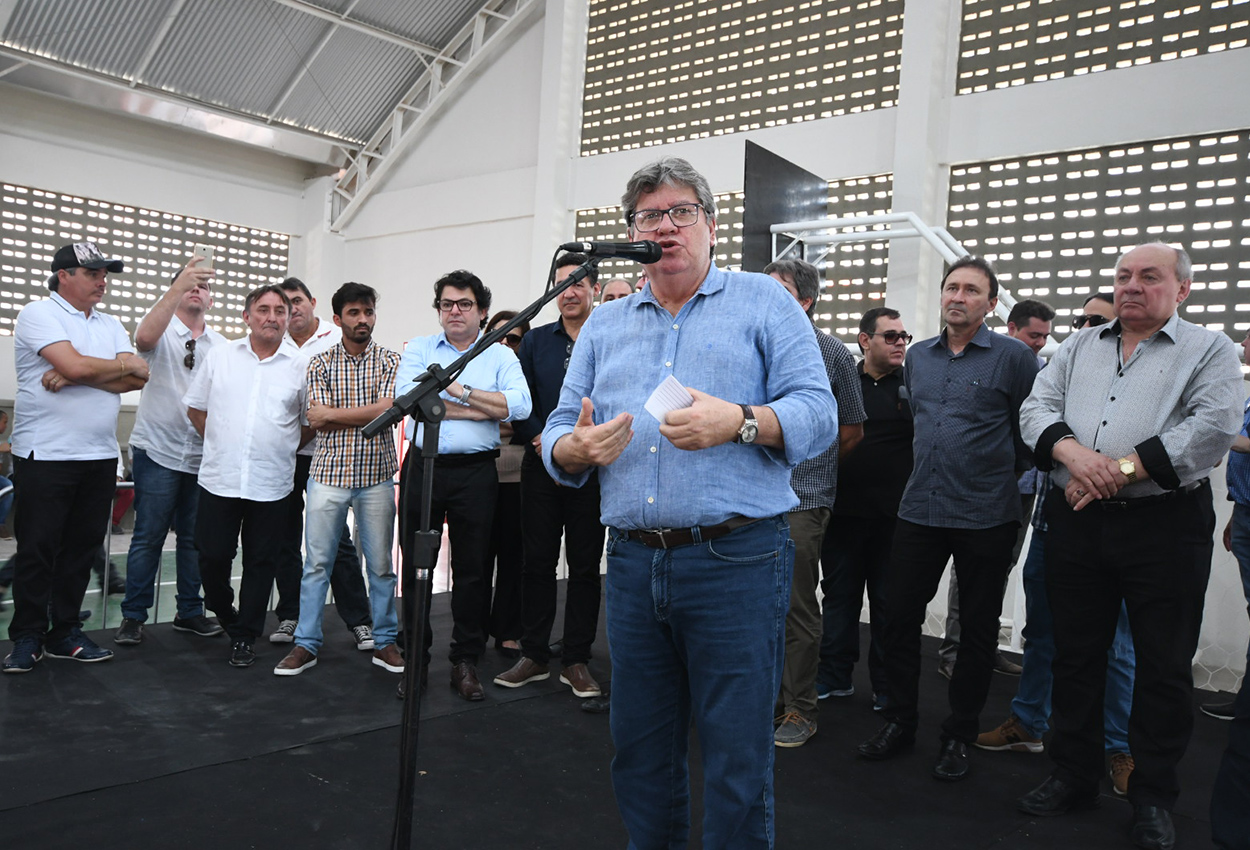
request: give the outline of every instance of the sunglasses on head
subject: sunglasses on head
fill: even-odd
[[[1107,317],[1097,314],[1083,314],[1074,318],[1073,323],[1073,328],[1080,329],[1086,326],[1094,327],[1106,324],[1110,321]]]

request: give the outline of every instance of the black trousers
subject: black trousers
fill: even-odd
[[[1250,686],[1243,685],[1234,705],[1234,717],[1230,727],[1229,743],[1221,761],[1213,791],[1210,813],[1213,840],[1218,850],[1250,850],[1250,787]]]
[[[481,613],[488,594],[486,581],[490,538],[498,485],[498,476],[493,456],[484,453],[480,456],[441,455],[435,466],[431,518],[436,531],[446,521],[451,549],[453,631],[449,659],[453,664],[464,661],[474,664],[485,650],[485,632]],[[410,558],[412,533],[420,528],[420,499],[423,471],[420,449],[414,447],[407,454],[401,480],[401,504],[408,512],[400,517],[401,539],[405,558]],[[431,599],[426,600],[423,651],[428,665],[433,638],[429,615]]]
[[[232,640],[255,641],[263,632],[269,597],[281,551],[281,536],[272,532],[282,526],[287,517],[287,506],[284,499],[267,502],[217,496],[200,487],[195,536],[200,555],[201,580],[206,607],[214,613]],[[234,607],[234,593],[231,583],[231,571],[241,534],[243,550],[243,568],[237,612]]]
[[[914,730],[918,724],[918,692],[921,667],[920,640],[927,604],[934,596],[948,560],[952,557],[959,584],[962,631],[961,646],[947,692],[951,714],[942,722],[942,739],[974,743],[979,731],[979,718],[989,690],[999,625],[1004,577],[1010,569],[1012,548],[1019,524],[1013,522],[985,529],[963,529],[922,526],[899,519],[896,526],[886,596],[888,601],[885,634],[887,704],[882,716]]]
[[[297,455],[294,488],[285,501],[288,511],[284,524],[276,576],[278,599],[275,612],[279,620],[299,620],[300,591],[304,560],[302,552],[305,495],[312,460],[311,456]],[[342,530],[330,579],[336,610],[348,629],[363,625],[370,625],[372,620],[359,557],[346,523]]]
[[[77,461],[52,461],[14,457],[15,510],[14,529],[17,540],[13,585],[14,614],[8,629],[11,640],[30,635],[49,642],[61,641],[80,625],[79,614],[93,568],[101,559],[116,480],[116,459]]]
[[[888,605],[886,593],[892,542],[896,521],[895,517],[859,517],[833,514],[826,532],[821,549],[823,603],[821,648],[818,681],[833,688],[850,687],[853,669],[860,656],[860,614],[866,587],[869,601],[871,642],[867,656],[870,679],[874,693],[884,695],[886,686],[884,632]]]
[[[524,632],[521,640],[523,655],[544,666],[550,659],[549,649],[557,604],[557,572],[562,534],[564,538],[569,572],[565,603],[562,658],[565,665],[589,662],[597,629],[601,592],[600,568],[606,533],[600,521],[600,494],[597,474],[581,488],[560,486],[551,478],[537,455],[527,451],[522,463],[522,515],[525,556],[524,587]]]
[[[482,617],[484,634],[495,638],[497,642],[510,640],[519,641],[523,631],[522,617],[523,597],[523,563],[521,504],[521,486],[519,482],[499,483],[488,558],[486,585],[488,592],[491,585],[490,569],[493,562],[494,568],[493,602],[491,592],[484,593]]]
[[[1096,502],[1078,513],[1068,507],[1061,487],[1050,491],[1045,508],[1049,527],[1045,548],[1046,590],[1053,616],[1054,643],[1051,753],[1055,763],[1055,776],[1079,787],[1092,788],[1101,780],[1104,763],[1103,706],[1107,652],[1112,642],[1122,600],[1126,607],[1136,655],[1136,672],[1127,739],[1136,765],[1128,789],[1131,802],[1171,809],[1179,793],[1176,767],[1190,740],[1193,725],[1191,664],[1198,642],[1213,549],[1215,521],[1209,482],[1194,492],[1128,510],[1105,510]]]

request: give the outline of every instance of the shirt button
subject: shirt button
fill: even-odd
[[[676,323],[672,325],[672,329],[674,330],[678,330],[679,328],[679,324],[676,324]]]
[[[671,361],[667,361],[665,364],[666,367],[670,368],[672,367],[672,363]]]
[[[1115,397],[1110,397],[1110,401],[1114,402],[1116,400]]]
[[[655,500],[654,501],[654,497],[648,497],[647,500],[648,504],[653,504]]]
[[[1101,424],[1104,426],[1105,426],[1108,424],[1106,420],[1103,420]]]
[[[650,448],[650,452],[653,453],[657,452],[657,447],[655,446],[651,446]]]

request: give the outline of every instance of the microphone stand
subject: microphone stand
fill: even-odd
[[[500,328],[487,334],[446,369],[433,363],[416,380],[416,386],[395,400],[392,407],[362,428],[363,437],[372,438],[399,422],[407,415],[424,424],[421,452],[422,474],[419,528],[411,533],[411,543],[405,547],[403,537],[409,525],[411,490],[401,479],[400,518],[402,563],[401,574],[402,591],[401,610],[404,620],[404,649],[403,698],[398,789],[390,850],[409,850],[411,843],[419,727],[420,683],[424,665],[423,636],[425,628],[425,612],[442,532],[432,529],[432,499],[434,471],[440,425],[446,413],[445,402],[438,394],[457,379],[467,365],[512,329],[536,316],[543,307],[596,268],[602,258],[592,257]]]

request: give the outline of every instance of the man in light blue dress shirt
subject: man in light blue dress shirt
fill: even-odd
[[[450,684],[462,698],[475,702],[485,697],[475,669],[486,639],[481,615],[498,478],[494,459],[499,455],[499,421],[525,420],[531,409],[531,395],[519,362],[509,347],[493,345],[469,363],[459,377],[444,392],[446,419],[440,429],[433,487],[432,519],[437,529],[446,517],[451,547],[453,633],[449,658],[452,665]],[[471,272],[460,270],[445,275],[434,284],[435,304],[443,330],[435,335],[413,338],[404,350],[396,376],[396,396],[401,396],[415,386],[417,378],[432,364],[449,365],[476,343],[487,320],[491,301],[491,291]],[[423,427],[408,421],[405,434],[412,443],[401,477],[401,489],[415,488],[405,503],[412,515],[401,516],[401,539],[406,547],[419,523]],[[427,664],[433,640],[427,596],[423,649]],[[415,554],[405,550],[406,559]]]
[[[837,410],[810,323],[795,300],[766,275],[725,272],[711,264],[717,208],[707,181],[684,160],[666,156],[632,175],[622,202],[631,239],[654,239],[664,250],[660,260],[646,267],[649,283],[635,295],[602,305],[590,315],[573,350],[559,402],[542,433],[543,462],[557,482],[580,487],[598,466],[603,524],[608,525],[607,624],[612,665],[611,726],[616,753],[611,772],[617,800],[633,848],[686,846],[690,826],[687,756],[691,716],[696,721],[704,761],[704,848],[774,847],[772,709],[780,684],[793,557],[786,513],[799,502],[790,486],[790,469],[830,446],[837,432]],[[671,376],[687,388],[694,402],[657,420],[643,406],[657,385]]]

